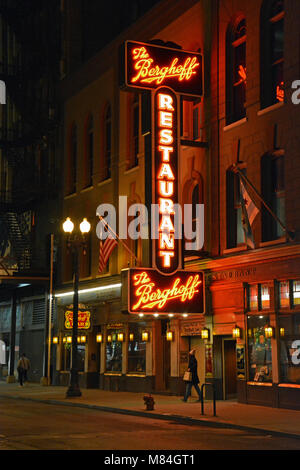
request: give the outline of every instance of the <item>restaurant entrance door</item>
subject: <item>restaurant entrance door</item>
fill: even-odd
[[[223,338],[222,344],[223,360],[223,397],[225,400],[228,399],[235,398],[237,394],[237,384],[236,355],[236,341],[231,338]]]

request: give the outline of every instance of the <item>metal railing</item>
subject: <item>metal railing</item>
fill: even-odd
[[[201,414],[204,415],[204,395],[203,390],[204,392],[204,387],[209,386],[211,386],[213,391],[213,415],[215,418],[216,414],[216,392],[215,387],[213,383],[203,383],[201,387]]]

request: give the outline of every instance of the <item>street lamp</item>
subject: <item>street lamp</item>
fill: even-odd
[[[63,224],[63,230],[67,235],[67,248],[72,251],[73,257],[73,288],[74,292],[73,297],[73,316],[72,339],[71,361],[70,384],[66,393],[67,397],[81,396],[81,392],[79,387],[78,372],[78,353],[77,349],[78,339],[78,295],[79,273],[79,249],[83,248],[84,253],[86,253],[86,240],[85,236],[90,230],[91,226],[85,217],[79,227],[81,233],[75,233],[72,235],[74,228],[74,224],[69,217],[68,217]]]

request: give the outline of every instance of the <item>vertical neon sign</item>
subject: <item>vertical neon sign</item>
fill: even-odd
[[[178,199],[178,148],[177,131],[178,127],[177,96],[170,88],[163,87],[156,90],[154,94],[154,108],[155,130],[154,155],[154,199],[155,203],[158,207],[158,230],[157,237],[154,241],[153,246],[154,251],[153,256],[155,266],[162,274],[169,274],[173,273],[180,268],[180,241],[176,236],[176,221],[175,216]]]

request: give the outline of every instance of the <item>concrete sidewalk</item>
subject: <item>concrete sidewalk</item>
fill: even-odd
[[[228,428],[265,433],[279,436],[300,438],[300,411],[272,408],[253,405],[246,405],[232,401],[217,401],[216,408],[217,417],[213,417],[213,407],[211,401],[205,401],[204,411],[206,415],[201,415],[201,403],[196,403],[194,398],[187,403],[181,402],[181,397],[165,395],[153,395],[155,402],[154,411],[146,411],[143,398],[145,393],[121,392],[113,392],[96,389],[81,389],[82,397],[66,398],[67,387],[49,386],[44,386],[34,383],[30,383],[20,388],[17,383],[8,384],[4,381],[0,381],[0,397],[6,397],[30,400],[62,405],[87,407],[100,410],[161,419],[189,424]]]

